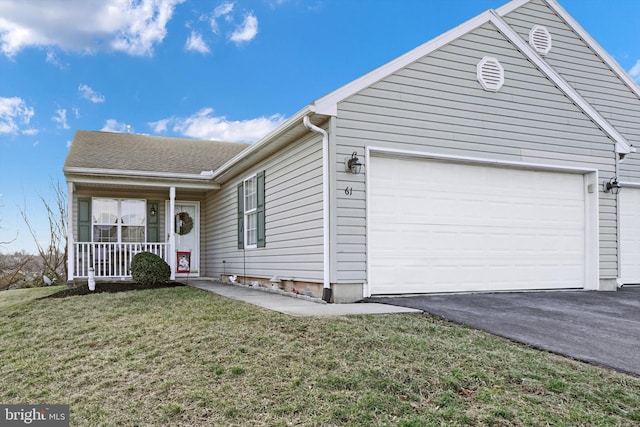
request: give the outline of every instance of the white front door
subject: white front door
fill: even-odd
[[[175,201],[175,216],[172,220],[175,221],[175,255],[176,277],[199,276],[199,257],[200,235],[199,230],[200,218],[199,220],[200,209],[199,202]],[[170,212],[169,201],[166,201],[166,212]],[[170,231],[170,223],[167,222],[166,229]],[[170,215],[167,215],[167,221],[171,221]]]

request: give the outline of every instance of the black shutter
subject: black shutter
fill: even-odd
[[[147,235],[146,242],[159,242],[159,202],[155,201],[147,201]],[[153,211],[156,215],[151,215]]]
[[[257,174],[257,243],[257,247],[265,247],[266,243],[265,234],[265,172],[263,171]]]
[[[91,242],[91,198],[78,198],[78,213],[77,228],[78,242]]]
[[[240,183],[237,188],[237,216],[238,220],[237,237],[237,249],[244,249],[244,198],[243,183]]]

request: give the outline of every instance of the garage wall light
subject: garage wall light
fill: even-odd
[[[351,156],[351,157],[346,163],[346,170],[351,172],[353,174],[359,174],[361,171],[362,164],[360,162],[358,157],[357,156],[357,152],[354,151]]]
[[[606,193],[610,192],[615,195],[619,193],[621,189],[622,188],[620,184],[617,180],[617,176],[616,178],[615,176],[608,180],[610,181],[606,181],[603,183],[604,191]]]

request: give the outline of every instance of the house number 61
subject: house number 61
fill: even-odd
[[[344,191],[346,195],[351,196],[353,191],[352,187],[346,187]]]

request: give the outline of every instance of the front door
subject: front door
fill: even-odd
[[[173,219],[175,222],[175,252],[174,256],[176,269],[176,277],[199,276],[199,244],[200,240],[199,229],[199,202],[175,201],[175,216]],[[166,212],[170,212],[169,202],[167,200],[166,205]],[[166,223],[167,230],[170,230],[170,224]],[[171,220],[170,215],[167,215],[167,221]]]

